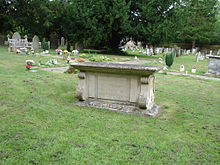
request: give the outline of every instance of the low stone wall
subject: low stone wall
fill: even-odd
[[[113,110],[119,110],[124,112],[146,114],[156,115],[158,108],[154,103],[155,82],[155,78],[154,73],[162,69],[162,67],[156,66],[135,65],[129,64],[108,63],[88,62],[82,63],[72,64],[73,67],[80,70],[79,76],[79,83],[77,91],[77,98],[80,100],[79,105],[91,106],[105,108]],[[152,111],[154,108],[154,112]]]
[[[218,75],[220,75],[220,56],[208,56],[209,58],[208,73]]]

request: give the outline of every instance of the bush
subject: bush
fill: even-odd
[[[42,46],[41,46],[44,51],[47,50],[49,50],[48,42],[42,42]]]
[[[171,67],[174,61],[174,54],[172,53],[168,54],[167,54],[165,58],[166,65],[169,67]]]

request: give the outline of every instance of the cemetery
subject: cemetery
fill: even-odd
[[[2,21],[0,31],[0,164],[4,165],[43,164],[163,164],[200,164],[215,165],[220,164],[219,149],[220,139],[219,135],[220,103],[220,28],[219,8],[220,2],[216,0],[204,1],[168,1],[158,4],[157,0],[141,1],[106,1],[102,0],[92,1],[88,0],[82,1],[18,1],[0,1],[2,13],[0,17]]]

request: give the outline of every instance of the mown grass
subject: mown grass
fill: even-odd
[[[186,77],[157,74],[156,85],[156,103],[161,105],[163,109],[158,118],[149,118],[135,115],[119,113],[101,109],[82,107],[78,107],[72,103],[76,100],[74,96],[77,83],[77,76],[73,75],[40,71],[33,73],[25,70],[25,61],[28,57],[7,53],[6,48],[0,47],[0,164],[9,165],[14,164],[18,165],[35,164],[144,164],[211,164],[220,164],[219,149],[220,138],[219,134],[220,124],[219,125],[220,96],[219,92],[220,87],[220,83],[216,81],[198,79]]]

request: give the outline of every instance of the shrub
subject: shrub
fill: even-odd
[[[171,67],[174,61],[174,54],[172,53],[168,54],[167,54],[165,58],[166,65],[169,67]]]
[[[44,51],[47,50],[49,50],[48,42],[42,42],[42,46],[41,46]]]

